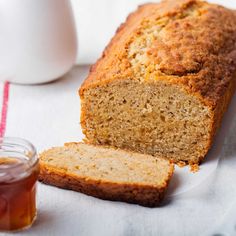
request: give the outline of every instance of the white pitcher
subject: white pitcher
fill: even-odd
[[[76,33],[71,5],[69,0],[0,0],[0,80],[9,80],[7,81],[23,84],[33,84],[49,82],[63,75],[72,67],[76,60],[77,42],[76,37]]]

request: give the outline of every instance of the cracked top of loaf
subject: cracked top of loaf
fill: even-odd
[[[102,56],[92,68],[88,77],[83,84],[80,90],[80,94],[83,98],[83,91],[95,86],[105,84],[117,79],[134,78],[144,82],[148,80],[164,80],[170,83],[180,85],[191,93],[199,95],[207,103],[214,107],[225,92],[230,80],[235,76],[236,68],[236,12],[220,6],[197,0],[166,0],[160,3],[151,3],[140,6],[137,11],[129,15],[126,22],[120,26],[112,40],[104,51]]]

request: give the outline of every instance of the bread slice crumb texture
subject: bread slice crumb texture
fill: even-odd
[[[173,166],[167,161],[163,159],[153,157],[149,155],[146,155],[109,148],[101,147],[80,143],[76,144],[73,143],[65,145],[64,147],[56,147],[42,153],[40,159],[41,164],[47,165],[48,168],[52,167],[73,175],[84,178],[108,182],[129,184],[136,183],[143,185],[164,186],[172,174],[173,170]]]

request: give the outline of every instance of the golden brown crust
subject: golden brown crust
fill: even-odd
[[[215,136],[221,124],[221,122],[223,118],[223,116],[227,109],[235,92],[236,86],[236,74],[235,72],[233,78],[229,82],[225,88],[225,91],[223,95],[215,107],[212,111],[212,122],[211,127],[212,125],[211,137],[210,137],[208,146],[207,151],[210,149],[214,140],[214,136]],[[200,162],[205,158],[203,157],[198,161]]]
[[[89,195],[102,199],[116,201],[122,201],[130,203],[138,204],[143,206],[152,207],[158,206],[163,198],[169,182],[173,174],[174,170],[174,166],[172,163],[168,175],[168,177],[162,185],[157,187],[158,186],[145,185],[141,184],[117,183],[101,180],[97,180],[90,178],[86,177],[82,177],[75,175],[60,168],[50,165],[42,160],[43,153],[42,152],[39,164],[40,164],[40,168],[39,181],[44,183],[62,188],[77,191]],[[74,143],[65,144],[65,146],[75,145]]]
[[[108,83],[110,81],[130,77],[136,78],[127,54],[129,46],[142,32],[142,30],[155,23],[156,21],[167,17],[168,19],[161,31],[160,36],[148,51],[150,61],[146,63],[148,67],[153,63],[160,66],[153,71],[159,78],[183,85],[190,93],[197,94],[202,97],[205,102],[214,107],[224,93],[227,85],[232,77],[236,67],[234,60],[236,57],[236,18],[234,12],[225,8],[215,5],[196,0],[168,0],[158,4],[147,4],[142,6],[128,17],[126,22],[121,26],[105,50],[102,57],[98,61],[92,68],[88,77],[85,81],[80,90],[80,94],[83,99],[83,91],[91,87]]]
[[[41,163],[40,166],[40,170],[39,181],[44,183],[62,188],[76,191],[105,200],[120,201],[136,204],[148,207],[155,207],[159,205],[164,196],[169,180],[163,187],[159,188],[150,186],[128,185],[123,185],[112,183],[101,182],[89,179],[79,179],[75,176],[66,174],[59,170],[51,168]],[[170,177],[171,179],[172,174],[171,172]]]

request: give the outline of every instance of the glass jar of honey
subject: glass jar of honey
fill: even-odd
[[[2,138],[0,141],[0,231],[13,231],[26,228],[32,225],[36,217],[36,183],[39,172],[38,160],[34,146],[25,140],[17,138]]]

